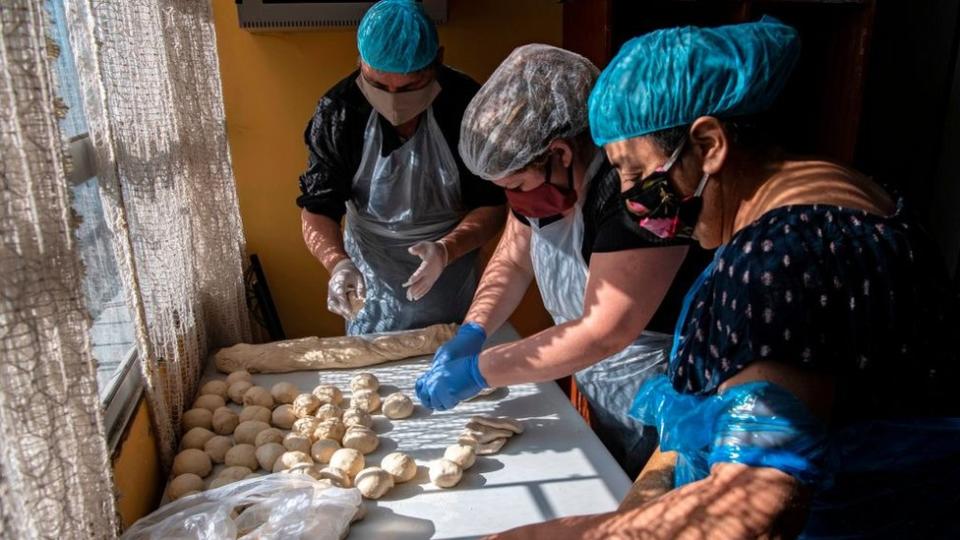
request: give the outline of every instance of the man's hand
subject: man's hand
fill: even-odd
[[[410,254],[421,257],[422,263],[403,285],[407,290],[407,299],[411,301],[418,301],[430,291],[448,263],[447,251],[443,243],[437,242],[424,241],[411,246],[408,250]]]
[[[349,296],[355,296],[361,300],[365,299],[366,287],[363,275],[350,259],[346,258],[338,262],[334,267],[328,285],[328,293],[327,306],[330,311],[350,321],[356,315]]]

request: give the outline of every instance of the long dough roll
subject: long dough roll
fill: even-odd
[[[439,346],[452,338],[458,326],[454,324],[438,324],[422,329],[380,333],[361,336],[348,336],[321,338],[311,337],[260,344],[239,344],[218,350],[214,355],[215,366],[220,372],[229,373],[244,369],[252,373],[284,373],[294,371],[351,368],[367,366],[418,356],[433,354]]]

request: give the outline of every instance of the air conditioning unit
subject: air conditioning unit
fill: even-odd
[[[240,28],[254,32],[279,31],[304,31],[323,28],[357,26],[366,11],[376,2],[352,2],[321,0],[236,0]],[[426,13],[438,24],[446,22],[447,16],[447,0],[416,0],[422,3]]]

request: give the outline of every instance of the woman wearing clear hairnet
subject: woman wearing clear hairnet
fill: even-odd
[[[415,0],[382,0],[367,11],[357,30],[360,67],[328,91],[320,100],[305,133],[310,165],[300,178],[302,234],[309,250],[329,272],[327,309],[347,319],[347,333],[352,335],[413,328],[462,320],[478,283],[475,268],[478,249],[501,229],[504,217],[504,193],[467,171],[456,152],[461,114],[479,87],[471,78],[444,65],[435,27]]]
[[[437,352],[432,368],[417,381],[418,395],[426,407],[448,409],[486,387],[551,380],[574,373],[577,383],[592,405],[594,426],[628,473],[637,473],[656,445],[655,434],[627,416],[627,409],[641,382],[663,371],[670,340],[668,333],[675,323],[683,292],[707,261],[707,257],[686,257],[689,241],[647,239],[639,236],[620,202],[618,177],[598,147],[591,142],[588,131],[587,100],[599,70],[582,56],[554,47],[535,44],[517,48],[496,70],[468,106],[462,124],[459,148],[465,163],[474,173],[505,189],[512,214],[458,335]],[[533,279],[556,325],[527,339],[480,352],[486,336],[497,330],[511,315]]]
[[[793,157],[778,151],[750,129],[751,118],[767,109],[779,93],[800,52],[797,31],[770,18],[754,23],[708,29],[691,27],[654,32],[628,42],[602,74],[590,98],[591,132],[620,173],[624,200],[640,226],[658,239],[691,236],[706,248],[718,247],[714,260],[689,291],[677,327],[666,376],[646,383],[637,395],[631,412],[645,423],[658,426],[661,450],[677,452],[674,489],[652,499],[629,499],[616,513],[563,520],[504,534],[504,538],[677,538],[745,538],[798,535],[809,538],[956,538],[960,527],[955,514],[960,498],[960,424],[957,394],[956,305],[933,247],[899,201],[859,173],[833,163]]]

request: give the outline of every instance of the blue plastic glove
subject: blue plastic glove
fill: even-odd
[[[430,369],[416,381],[416,394],[425,407],[438,410],[446,410],[454,407],[457,403],[478,393],[488,385],[479,370],[478,357],[486,337],[485,331],[478,324],[470,322],[462,325],[455,337],[438,349]]]

